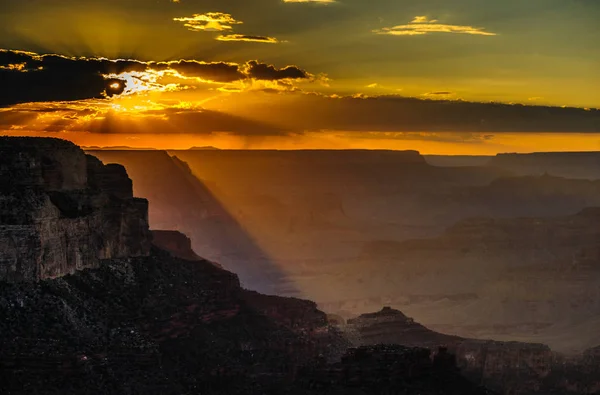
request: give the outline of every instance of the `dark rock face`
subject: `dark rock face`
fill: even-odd
[[[151,237],[148,228],[148,202],[144,199],[133,198],[132,185],[124,168],[119,165],[104,165],[97,159],[87,155],[72,143],[55,139],[19,138],[0,138],[0,238],[0,280],[12,282],[35,281],[62,276],[82,269],[97,267],[102,259],[120,258],[148,255]]]
[[[98,268],[32,284],[0,284],[0,312],[4,318],[0,328],[0,387],[10,393],[26,393],[34,390],[51,392],[64,387],[64,393],[87,393],[83,388],[94,389],[102,393],[125,393],[130,386],[147,393],[184,393],[219,376],[234,377],[238,375],[258,376],[267,372],[284,374],[286,364],[293,356],[298,364],[306,363],[319,351],[311,335],[301,329],[314,326],[302,316],[296,317],[297,326],[293,328],[272,315],[268,317],[262,313],[265,307],[255,305],[252,296],[248,301],[235,275],[202,260],[194,262],[176,259],[156,249],[151,256],[106,261]],[[315,310],[315,315],[321,317],[320,326],[325,328],[325,314]],[[297,301],[302,306],[311,302]],[[277,306],[277,297],[270,302]]]
[[[349,349],[338,363],[326,366],[313,366],[302,372],[301,379],[306,382],[306,386],[316,393],[331,394],[396,394],[400,393],[417,394],[487,394],[491,393],[483,387],[479,387],[458,374],[458,370],[455,360],[451,354],[436,354],[433,358],[429,350],[421,348],[409,348],[397,345],[390,345],[380,344]]]
[[[236,276],[203,260],[193,262],[175,258],[155,248],[150,256],[107,261],[99,268],[28,285],[0,283],[0,313],[4,319],[0,323],[0,390],[9,394],[125,394],[129,393],[162,394],[200,393],[205,394],[373,394],[378,393],[465,394],[482,394],[486,393],[460,375],[455,366],[440,366],[432,361],[429,350],[390,346],[378,346],[346,351],[349,346],[338,331],[327,324],[326,315],[318,310],[313,302],[297,299],[262,295],[242,289]]]
[[[152,230],[152,241],[154,245],[173,254],[175,256],[179,258],[194,261],[203,259],[193,251],[191,244],[191,239],[181,232],[165,230]]]

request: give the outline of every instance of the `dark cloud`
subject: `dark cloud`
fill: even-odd
[[[24,130],[38,132],[83,132],[103,134],[125,134],[129,135],[141,133],[209,135],[215,133],[226,133],[231,135],[252,137],[285,136],[295,132],[292,128],[265,121],[261,121],[225,112],[200,108],[187,108],[167,107],[131,112],[114,110],[110,104],[101,100],[91,101],[81,101],[44,103],[30,103],[17,105],[11,108],[0,109],[0,130]]]
[[[503,132],[516,133],[600,133],[600,110],[469,102],[444,100],[428,100],[390,96],[356,98],[350,97],[334,98],[316,94],[273,90],[258,92],[247,92],[225,97],[223,104],[227,107],[227,100],[236,101],[243,100],[244,106],[236,106],[234,114],[200,108],[184,108],[162,105],[158,109],[132,112],[114,110],[110,103],[101,100],[91,101],[22,104],[9,109],[0,110],[0,129],[23,129],[37,131],[49,131],[86,132],[106,134],[127,134],[146,133],[165,134],[174,133],[208,135],[215,133],[226,133],[237,136],[258,137],[298,135],[307,132],[322,132],[341,131],[349,138],[356,131],[356,137],[370,139],[426,140],[450,142],[482,143]],[[256,121],[256,114],[268,114],[268,121]],[[278,93],[279,97],[271,99],[272,93]]]
[[[252,35],[238,34],[231,34],[227,35],[221,35],[216,38],[219,41],[235,41],[248,42],[267,43],[271,43],[273,44],[281,42],[277,38],[265,36]]]
[[[180,60],[181,61],[153,64],[155,63],[150,63],[150,67],[159,66],[159,68],[172,69],[183,75],[190,77],[196,77],[219,82],[231,82],[244,79],[245,75],[240,70],[239,66],[234,63],[217,62],[211,63],[205,63],[196,61]]]
[[[311,78],[309,74],[295,66],[288,66],[282,69],[278,69],[271,65],[262,64],[254,61],[247,62],[248,68],[247,74],[252,78],[262,80],[271,80],[273,81],[287,79],[304,79]]]
[[[127,87],[127,81],[119,75],[126,72],[144,73],[150,70],[173,70],[185,77],[194,77],[215,82],[226,83],[245,79],[276,80],[309,78],[309,74],[295,66],[288,66],[281,69],[254,61],[243,64],[216,62],[207,63],[194,60],[182,60],[167,62],[143,62],[135,60],[112,60],[96,58],[72,58],[53,54],[42,55],[26,52],[7,50],[0,50],[0,106],[29,102],[50,101],[69,101],[104,98],[123,93]]]
[[[34,112],[29,112],[10,109],[11,110],[0,111],[0,129],[17,128],[23,125],[25,125],[37,118],[37,114]]]
[[[600,133],[600,110],[571,108],[469,102],[456,100],[431,100],[394,96],[364,97],[346,97],[336,98],[315,94],[287,93],[288,97],[294,95],[294,100],[280,100],[248,102],[243,108],[239,108],[240,114],[249,116],[253,113],[259,113],[268,111],[270,120],[279,124],[292,125],[297,129],[311,131],[324,130],[390,132],[455,132],[474,133],[529,132]]]

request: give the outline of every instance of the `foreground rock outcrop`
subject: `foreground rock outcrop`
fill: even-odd
[[[148,227],[148,200],[133,197],[132,183],[123,167],[119,165],[105,165],[96,158],[85,154],[80,148],[69,142],[57,139],[11,138],[0,138],[0,242],[0,280],[14,282],[40,280],[59,277],[86,268],[97,268],[102,259],[109,259],[148,255],[151,243]]]

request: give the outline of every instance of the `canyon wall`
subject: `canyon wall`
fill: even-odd
[[[0,255],[0,280],[11,282],[34,281],[59,277],[82,269],[98,267],[100,260],[148,255],[151,243],[151,237],[148,227],[148,200],[133,197],[132,183],[123,167],[115,164],[105,165],[95,157],[86,154],[77,146],[69,142],[56,139],[24,138],[0,138]]]

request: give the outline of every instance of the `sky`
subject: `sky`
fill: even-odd
[[[0,134],[65,137],[81,145],[171,148],[212,145],[222,148],[356,148],[417,149],[425,153],[456,154],[485,154],[558,150],[600,150],[600,0],[110,0],[0,0]]]

